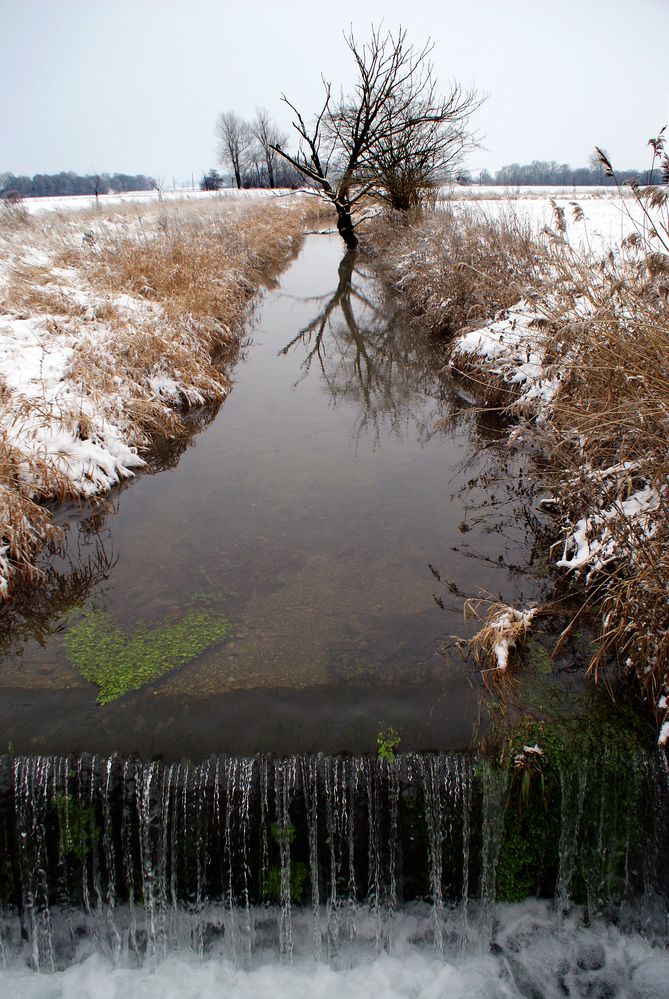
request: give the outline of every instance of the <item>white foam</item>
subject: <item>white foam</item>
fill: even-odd
[[[159,965],[140,968],[116,967],[97,954],[54,974],[39,974],[23,968],[0,972],[0,996],[27,999],[223,999],[370,999],[515,999],[529,995],[542,995],[547,999],[601,995],[631,999],[664,999],[669,978],[669,954],[642,936],[602,922],[586,926],[578,909],[559,922],[552,903],[532,899],[519,905],[497,905],[495,916],[496,930],[492,951],[477,946],[474,937],[467,954],[448,953],[445,959],[437,959],[424,922],[412,909],[392,916],[392,951],[374,954],[373,919],[362,920],[354,947],[342,947],[337,958],[318,962],[310,957],[298,957],[292,965],[267,952],[256,953],[250,968],[219,954],[201,961],[193,951],[172,954]],[[310,914],[304,912],[295,924],[297,954],[303,944],[308,949]],[[388,922],[382,928],[387,945]]]

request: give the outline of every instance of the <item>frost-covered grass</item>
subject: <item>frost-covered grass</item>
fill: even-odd
[[[597,672],[614,655],[640,683],[643,695],[656,711],[663,735],[669,739],[667,716],[669,678],[669,197],[665,186],[607,202],[617,221],[596,231],[589,219],[590,205],[560,204],[546,197],[544,208],[551,214],[551,226],[540,226],[508,205],[488,214],[477,201],[434,212],[404,229],[378,222],[370,238],[423,330],[452,335],[451,369],[466,381],[484,405],[511,411],[519,418],[511,439],[531,439],[547,459],[548,505],[561,514],[560,537],[552,551],[558,567],[581,585],[587,603],[599,609],[600,633],[590,666]]]
[[[291,255],[302,235],[308,200],[299,196],[248,201],[226,198],[149,204],[73,212],[31,215],[22,204],[2,203],[0,215],[0,593],[6,597],[20,580],[35,580],[34,556],[42,544],[58,544],[44,500],[89,497],[102,493],[143,466],[154,435],[175,436],[185,431],[179,412],[189,406],[220,402],[230,389],[226,374],[213,360],[216,350],[239,339],[245,309],[267,273]]]

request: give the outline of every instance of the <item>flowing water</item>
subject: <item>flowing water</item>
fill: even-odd
[[[604,758],[584,762],[569,776],[589,785],[587,807],[559,809],[558,849],[545,851],[555,898],[505,906],[494,901],[509,774],[462,754],[403,754],[390,762],[367,756],[213,757],[202,764],[145,762],[121,757],[5,757],[0,763],[0,835],[3,845],[0,989],[38,995],[122,996],[128,988],[142,995],[336,995],[349,986],[356,995],[541,996],[666,996],[666,832],[669,809],[666,757],[640,754],[626,761],[626,775]],[[568,902],[569,886],[579,880],[580,904]]]
[[[151,468],[98,507],[56,513],[67,534],[64,552],[47,563],[46,589],[13,615],[0,662],[0,848],[0,997],[314,997],[629,997],[651,999],[667,996],[667,895],[669,799],[668,760],[629,741],[608,706],[559,730],[537,729],[503,765],[472,754],[479,730],[480,693],[458,650],[444,651],[451,635],[462,636],[462,601],[483,591],[518,606],[542,599],[551,587],[533,553],[541,517],[522,455],[507,452],[503,431],[443,374],[440,347],[418,338],[361,257],[344,257],[337,238],[314,237],[258,309],[234,390],[219,413],[192,413],[193,437],[163,449]],[[535,702],[571,701],[574,642],[564,659],[536,666]]]

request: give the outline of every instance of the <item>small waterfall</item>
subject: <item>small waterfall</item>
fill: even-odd
[[[336,967],[349,967],[359,939],[371,940],[375,952],[392,955],[400,911],[422,913],[415,932],[439,959],[488,946],[493,932],[500,866],[505,870],[502,899],[511,897],[512,874],[529,885],[529,846],[515,839],[518,821],[527,822],[529,805],[515,800],[510,770],[461,754],[402,754],[392,762],[371,757],[214,757],[197,765],[93,756],[4,758],[0,762],[0,841],[5,853],[0,869],[0,953],[5,963],[28,960],[32,968],[51,971],[98,952],[116,966],[156,966],[172,953],[185,949],[197,959],[223,954],[239,968],[250,968],[264,958],[290,964],[297,949]],[[591,919],[615,908],[617,922],[635,911],[645,933],[665,933],[668,799],[666,758],[639,754],[629,766],[629,780],[614,779],[605,753],[577,768],[560,768],[555,801],[537,797],[545,834],[538,838],[542,874],[532,893],[553,899],[559,924],[574,901],[585,906]]]

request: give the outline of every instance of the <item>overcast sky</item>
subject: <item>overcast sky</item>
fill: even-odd
[[[21,174],[62,171],[148,173],[169,182],[199,176],[216,163],[215,121],[220,111],[233,109],[249,118],[262,105],[287,129],[291,119],[280,101],[282,91],[306,113],[317,108],[322,93],[321,75],[344,88],[352,82],[351,59],[341,33],[351,24],[357,37],[365,38],[373,21],[394,30],[401,23],[417,46],[430,37],[434,43],[433,61],[443,90],[455,79],[489,95],[473,121],[485,146],[469,157],[472,170],[541,158],[583,166],[596,144],[605,147],[618,168],[648,165],[646,141],[666,123],[669,113],[669,0],[403,0],[312,0],[47,0],[0,0],[2,51],[0,62],[0,170]]]

